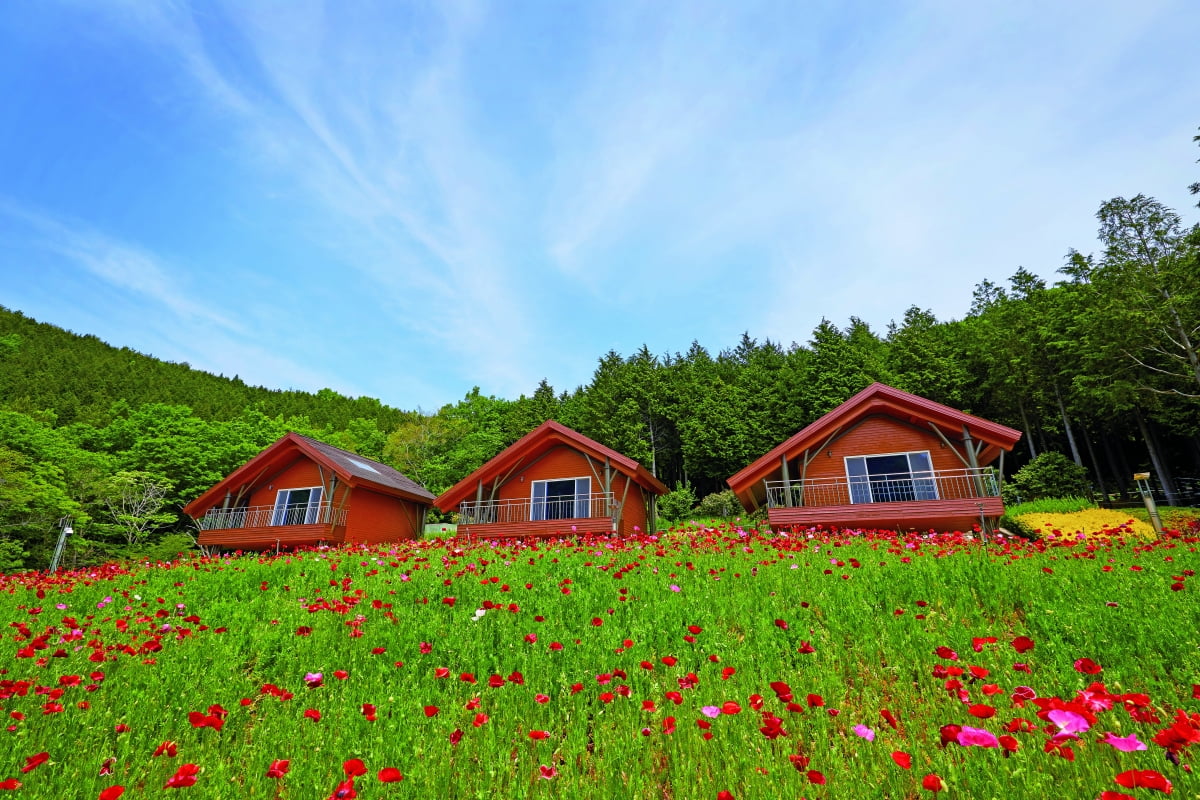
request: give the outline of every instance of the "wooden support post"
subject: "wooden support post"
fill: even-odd
[[[964,447],[967,455],[968,465],[972,472],[973,481],[976,489],[976,497],[986,497],[980,473],[977,457],[977,451],[967,425],[962,425]]]
[[[783,506],[788,507],[792,506],[791,497],[791,485],[788,460],[786,452],[781,457],[782,478],[784,494],[784,499]]]

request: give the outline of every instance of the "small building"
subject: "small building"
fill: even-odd
[[[295,433],[289,433],[183,508],[200,526],[199,544],[225,549],[260,550],[359,542],[372,543],[418,538],[422,534],[425,515],[434,498],[432,493],[389,466]]]
[[[815,421],[726,481],[748,511],[766,507],[771,526],[838,527],[908,530],[970,530],[972,525],[992,525],[1004,512],[999,485],[1004,453],[1011,450],[1020,437],[1020,432],[876,382]],[[1000,471],[988,468],[999,457]]]
[[[656,498],[669,490],[639,463],[553,420],[544,422],[435,499],[435,505],[444,512],[458,511],[458,535],[486,538],[613,533],[625,536],[652,528]]]

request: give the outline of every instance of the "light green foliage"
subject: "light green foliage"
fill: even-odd
[[[689,486],[677,483],[674,489],[658,499],[657,507],[659,515],[664,519],[676,522],[682,521],[692,514],[697,502],[693,489]]]
[[[707,495],[699,501],[695,509],[696,513],[702,517],[728,520],[736,516],[741,515],[745,512],[732,489]]]
[[[1172,575],[1200,568],[1200,557],[1183,541],[1158,546],[994,544],[986,550],[957,537],[767,537],[731,527],[715,530],[682,529],[651,539],[581,543],[413,545],[261,557],[203,559],[169,568],[92,569],[59,583],[9,581],[0,593],[6,680],[61,689],[60,712],[44,713],[49,697],[33,690],[4,699],[9,746],[0,751],[0,774],[25,784],[13,797],[95,799],[107,786],[124,785],[126,797],[325,798],[344,780],[343,761],[359,757],[369,771],[354,784],[360,798],[708,798],[728,790],[737,798],[928,798],[920,783],[927,772],[946,780],[949,798],[1096,798],[1125,769],[1159,769],[1174,783],[1173,799],[1200,793],[1200,778],[1169,762],[1152,738],[1173,720],[1175,709],[1196,710],[1191,687],[1200,671],[1200,610],[1191,587],[1172,592]],[[1095,703],[1092,730],[1071,741],[1073,761],[1043,750],[1049,736],[1033,702],[1014,709],[1011,696],[1018,685],[1071,704],[1096,680],[1114,694],[1146,693],[1157,721]],[[86,634],[45,666],[15,654],[28,643],[10,623],[68,633],[60,619],[89,617]],[[1033,732],[1014,732],[1019,751],[942,744],[942,725],[970,725],[1000,735],[1015,716],[1033,721]],[[990,671],[989,678],[962,681],[969,705],[933,671],[939,666]],[[165,781],[185,762],[199,766],[195,787],[163,791]],[[1148,743],[1148,751],[1122,753],[1099,741],[1107,730]],[[209,715],[214,704],[225,713],[220,729],[192,726],[188,714]],[[376,776],[382,767],[397,767],[405,780],[381,785]],[[1099,675],[1082,674],[1072,665],[1086,656],[1103,668]],[[766,738],[764,711],[782,721],[777,739]],[[265,775],[277,758],[291,763],[282,779]],[[46,751],[48,762],[23,774],[27,757]],[[996,708],[991,720],[969,715],[973,703]],[[165,740],[177,743],[178,756],[151,756]],[[912,755],[911,771],[892,762],[893,750]],[[108,652],[104,664],[89,661],[94,641]],[[794,709],[770,687],[785,681]],[[1020,653],[1010,643],[1022,635],[1034,646]],[[736,701],[741,713],[705,713]],[[111,775],[98,774],[109,753],[116,757]],[[1180,753],[1182,763],[1196,763],[1193,744]],[[799,771],[788,757],[798,753],[811,760]],[[873,742],[854,734],[858,724],[872,729]],[[810,783],[808,769],[821,772],[825,785]]]

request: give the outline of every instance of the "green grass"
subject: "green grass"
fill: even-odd
[[[950,787],[945,796],[1095,798],[1125,769],[1161,769],[1184,798],[1200,793],[1200,779],[1168,763],[1152,740],[1177,708],[1200,710],[1191,685],[1200,682],[1200,607],[1188,571],[1200,566],[1196,539],[1054,547],[1020,541],[981,546],[962,535],[858,538],[761,535],[725,527],[623,541],[435,546],[426,542],[375,550],[314,552],[278,558],[224,558],[136,569],[110,567],[58,578],[16,577],[0,582],[0,703],[12,726],[0,756],[0,778],[21,780],[20,797],[95,798],[107,785],[124,785],[127,797],[155,797],[183,762],[200,766],[196,786],[172,791],[203,798],[325,798],[343,781],[343,761],[361,757],[371,772],[355,781],[359,798],[712,798],[727,790],[737,798],[916,798],[925,773],[937,773]],[[1010,699],[1020,684],[1068,702],[1097,679],[1112,693],[1145,692],[1162,722],[1136,721],[1116,702],[1074,746],[1075,761],[1043,752],[1046,722]],[[998,733],[1015,716],[1033,720],[1039,731],[1016,734],[1018,753],[940,743],[943,724],[971,725]],[[1150,750],[1123,754],[1096,740],[1103,731],[1137,735]],[[189,712],[205,713],[215,703],[229,712],[220,730],[190,725]],[[935,675],[935,670],[973,666],[990,671],[985,677]],[[1082,675],[1073,665],[1086,656],[1104,667],[1101,675]],[[264,774],[274,759],[290,760],[290,772],[278,780]],[[382,767],[397,767],[405,780],[384,785],[375,776]],[[766,737],[763,711],[780,718],[784,734]],[[743,710],[709,719],[704,710],[730,701]],[[790,709],[769,684],[786,681],[797,705]],[[28,773],[19,772],[27,758],[45,750],[51,758]],[[996,717],[982,721],[968,713],[969,704],[991,705]],[[909,772],[892,762],[892,750],[913,755]],[[151,756],[167,740],[177,742],[178,756]],[[50,693],[60,690],[62,710],[44,714]],[[1009,643],[1030,636],[1036,647],[1019,655]],[[286,700],[262,692],[269,683],[295,695]],[[873,729],[873,743],[854,733],[856,724]],[[957,661],[935,655],[939,646],[957,651]],[[883,721],[883,708],[900,719],[896,730]],[[304,675],[319,672],[323,683],[310,689]],[[107,758],[115,759],[110,777],[97,774]],[[827,783],[811,783],[806,770],[819,770]],[[364,702],[377,708],[374,722],[363,716]],[[802,772],[789,757],[809,759]]]

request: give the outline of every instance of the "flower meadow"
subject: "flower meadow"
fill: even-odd
[[[1158,540],[980,541],[970,534],[761,532],[730,526],[679,529],[641,538],[487,542],[423,541],[370,549],[319,550],[272,556],[245,555],[0,578],[0,701],[7,737],[0,758],[0,792],[16,797],[393,798],[892,798],[1136,798],[1200,796],[1200,607],[1195,598],[1199,537],[1175,531]]]

